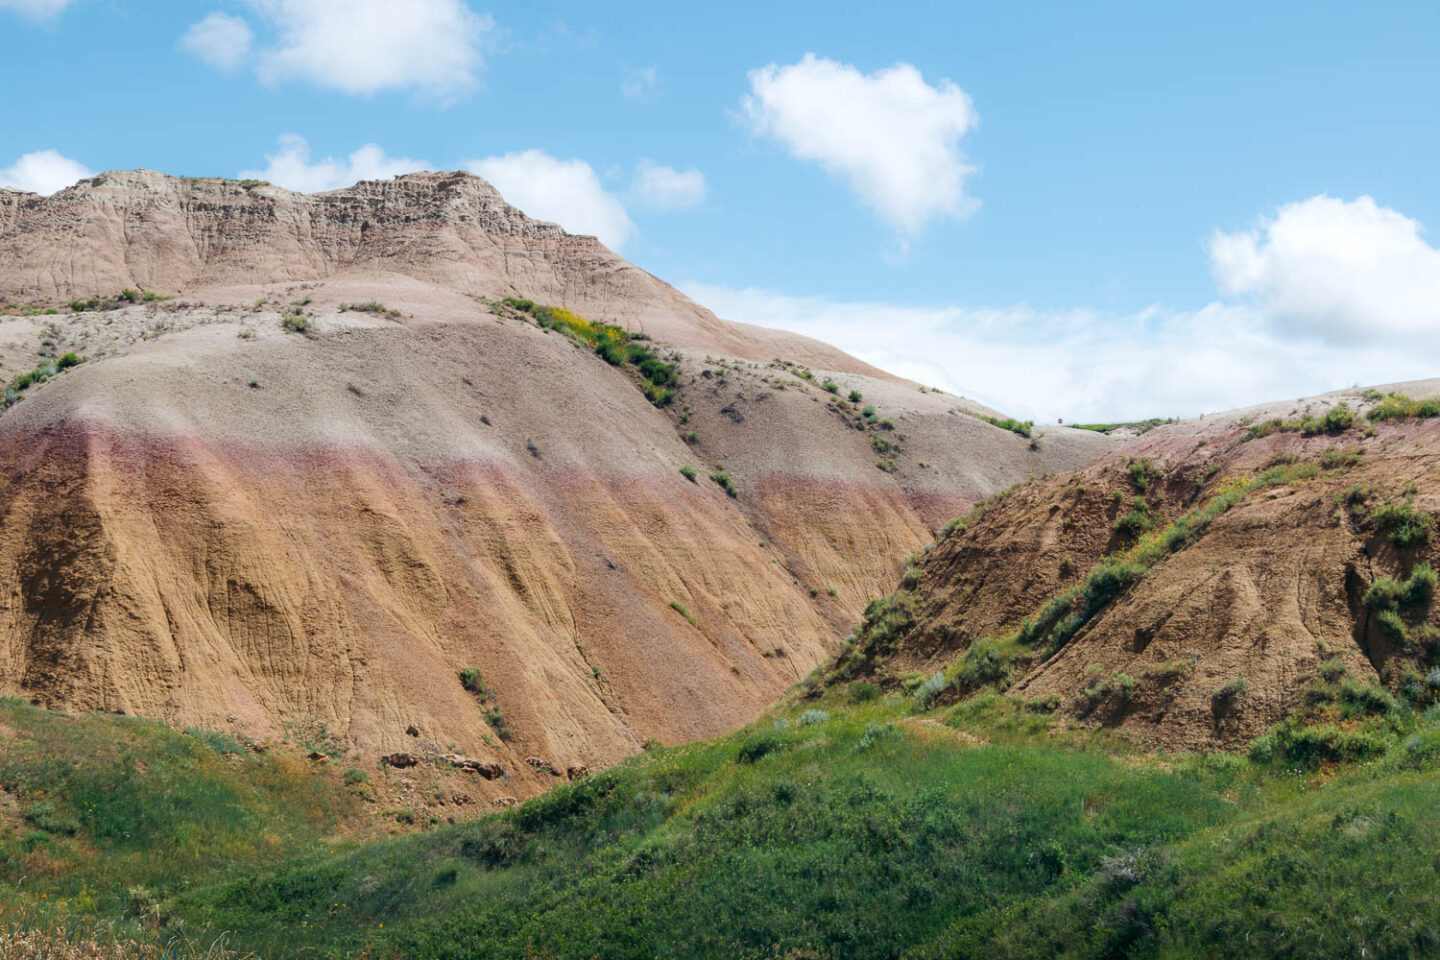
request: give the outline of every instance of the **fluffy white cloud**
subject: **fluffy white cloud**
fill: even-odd
[[[389,89],[412,90],[447,101],[478,86],[477,72],[482,65],[481,43],[494,26],[492,17],[475,13],[464,0],[311,0],[249,0],[250,6],[275,39],[259,52],[257,71],[266,82],[299,79],[352,94],[370,94]],[[207,61],[223,67],[238,65],[248,54],[251,27],[242,19],[213,13],[190,28],[181,45]]]
[[[631,193],[638,202],[647,206],[664,210],[680,210],[693,208],[704,202],[706,194],[706,184],[704,174],[698,169],[679,171],[643,158],[637,166],[634,179],[631,186]]]
[[[1440,351],[1440,254],[1420,240],[1419,224],[1366,198],[1349,203],[1318,196],[1286,207],[1254,233],[1217,234],[1210,248],[1212,264],[1222,291],[1242,302],[1215,302],[1196,310],[1149,309],[1130,316],[1104,316],[1094,311],[1040,312],[1021,306],[1000,309],[843,302],[692,284],[682,289],[726,318],[791,330],[830,342],[883,369],[1040,421],[1106,421],[1217,412],[1262,402],[1307,396],[1357,384],[1378,384],[1435,376],[1434,358]]]
[[[0,0],[0,10],[9,10],[31,19],[42,20],[57,16],[69,6],[72,0]]]
[[[1245,298],[1281,324],[1337,342],[1355,342],[1382,334],[1423,334],[1432,338],[1440,325],[1440,252],[1423,241],[1419,224],[1395,210],[1379,206],[1369,195],[1350,202],[1321,195],[1281,207],[1275,217],[1244,233],[1216,233],[1209,244],[1212,272],[1224,293]]]
[[[302,136],[286,133],[279,138],[280,148],[275,154],[267,155],[267,166],[262,170],[246,170],[239,173],[242,178],[262,179],[291,190],[310,193],[348,187],[361,180],[386,179],[403,174],[430,169],[426,161],[400,157],[390,157],[376,144],[366,144],[350,154],[347,160],[337,160],[331,157],[312,162],[309,145]]]
[[[0,168],[0,186],[47,195],[54,193],[83,179],[95,175],[93,171],[76,161],[66,157],[54,150],[47,149],[22,155],[11,167]]]
[[[636,230],[621,200],[605,190],[595,171],[580,159],[559,160],[536,148],[527,151],[465,162],[464,167],[491,182],[508,202],[533,217],[557,223],[572,233],[594,235],[612,249],[620,250]]]
[[[800,62],[782,67],[771,65],[748,73],[751,92],[742,99],[742,111],[754,132],[777,139],[797,158],[818,163],[833,176],[843,179],[857,195],[902,234],[914,236],[932,218],[965,217],[979,204],[965,193],[965,179],[974,171],[959,148],[959,139],[979,121],[969,95],[948,79],[931,87],[915,67],[904,63],[867,75],[852,66],[807,54]]]
[[[642,68],[622,67],[624,74],[621,87],[623,95],[630,99],[642,100],[650,97],[657,93],[659,88],[658,68],[652,65]]]
[[[933,308],[785,296],[762,290],[740,290],[690,283],[680,288],[724,318],[794,331],[829,342],[880,368],[1039,422],[1108,422],[1157,416],[1190,416],[1319,393],[1359,383],[1385,383],[1434,375],[1434,364],[1408,344],[1391,341],[1357,348],[1298,341],[1273,329],[1251,308],[1215,303],[1193,312],[1150,310],[1131,316],[1106,319],[1088,311],[1038,312],[1022,306],[1005,309]]]
[[[179,43],[182,49],[213,67],[228,70],[238,67],[248,56],[252,40],[252,31],[244,19],[219,12],[212,12],[200,21],[192,25],[182,37]]]

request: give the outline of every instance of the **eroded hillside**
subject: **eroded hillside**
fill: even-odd
[[[870,605],[855,639],[820,678],[830,685],[860,678],[913,689],[921,700],[941,703],[995,687],[1043,712],[1058,710],[1145,742],[1184,747],[1239,746],[1291,714],[1347,716],[1351,701],[1395,695],[1424,707],[1440,694],[1440,637],[1431,608],[1436,557],[1433,514],[1440,506],[1437,465],[1440,448],[1440,403],[1424,401],[1440,384],[1427,381],[1270,406],[1160,426],[1078,472],[1019,484],[947,527],[935,545],[916,557],[897,591]]]
[[[723,322],[597,244],[524,217],[471,175],[420,175],[309,198],[263,185],[179,180],[141,172],[104,175],[47,199],[7,194],[0,233],[1,289],[13,305],[0,324],[0,365],[10,384],[0,422],[0,582],[0,690],[58,708],[113,711],[377,757],[463,757],[491,775],[476,786],[490,800],[536,793],[574,770],[615,762],[653,738],[670,743],[714,734],[746,721],[829,654],[838,636],[945,518],[1024,476],[1080,466],[1116,445],[1106,436],[1064,429],[1027,439],[983,421],[985,407],[888,377],[822,343]],[[603,354],[590,326],[620,330],[622,353]]]

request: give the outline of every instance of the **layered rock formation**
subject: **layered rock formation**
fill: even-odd
[[[945,536],[908,575],[886,609],[871,609],[871,627],[832,676],[833,683],[864,676],[895,684],[943,675],[932,687],[943,701],[995,689],[1147,743],[1190,748],[1243,745],[1303,704],[1309,690],[1342,675],[1427,701],[1430,669],[1440,662],[1439,634],[1422,567],[1440,561],[1433,516],[1440,508],[1440,420],[1423,416],[1370,416],[1393,390],[1419,399],[1440,393],[1440,381],[1423,381],[1264,406],[1160,426],[1072,474],[1023,484],[989,502]],[[1386,599],[1386,585],[1403,588],[1399,599]]]
[[[985,407],[893,378],[814,340],[724,322],[593,241],[526,218],[469,174],[421,174],[314,196],[220,180],[180,180],[142,171],[105,174],[48,199],[0,191],[0,299],[32,306],[0,317],[0,369],[7,379],[72,350],[90,359],[29,389],[0,418],[0,692],[68,709],[120,711],[249,734],[328,742],[362,755],[452,753],[503,766],[514,780],[493,789],[522,796],[554,781],[526,757],[558,770],[606,765],[654,738],[670,742],[711,735],[748,720],[827,655],[840,634],[945,519],[1020,477],[1080,466],[1115,445],[1102,435],[1060,429],[1031,441],[977,419]],[[679,366],[675,398],[661,409],[648,402],[631,370],[607,364],[588,347],[496,301],[518,295],[649,334],[648,346]],[[75,312],[66,303],[130,287],[176,297]],[[724,462],[738,497],[706,478]],[[878,412],[868,418],[845,398],[853,388]],[[305,331],[286,332],[281,317],[300,310]]]

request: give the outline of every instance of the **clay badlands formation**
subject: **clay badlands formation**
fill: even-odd
[[[654,738],[669,743],[712,735],[744,723],[826,657],[872,597],[889,592],[904,563],[946,520],[1019,479],[1084,466],[1116,444],[1095,432],[1052,429],[1033,441],[979,419],[994,410],[896,378],[813,340],[721,320],[597,242],[528,218],[471,174],[418,174],[308,197],[263,184],[134,172],[106,173],[48,198],[0,190],[0,371],[6,380],[72,352],[87,360],[29,389],[0,416],[0,691],[55,708],[121,712],[264,738],[320,739],[364,756],[456,752],[514,773],[506,792],[527,795],[554,781],[523,762],[531,756],[557,769],[612,764]],[[669,404],[652,404],[638,375],[502,299],[518,297],[647,336],[645,348],[679,369]],[[724,464],[738,497],[707,478]],[[168,297],[114,301],[122,289]],[[69,307],[94,296],[102,310]]]

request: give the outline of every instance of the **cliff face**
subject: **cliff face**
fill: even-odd
[[[266,184],[216,179],[184,179],[141,170],[105,173],[47,198],[0,189],[0,300],[45,302],[112,294],[127,287],[172,294],[219,286],[399,274],[455,292],[493,297],[520,296],[551,304],[564,304],[586,317],[644,330],[673,343],[769,362],[782,342],[788,359],[872,375],[884,375],[838,350],[808,339],[723,323],[671,287],[612,253],[593,237],[569,235],[556,225],[531,219],[509,204],[484,180],[468,173],[421,173],[320,194],[300,194]]]
[[[827,655],[839,635],[944,520],[1019,477],[1082,465],[1115,445],[1100,435],[1059,429],[1033,443],[978,420],[976,404],[893,379],[816,341],[727,324],[596,243],[524,217],[482,181],[464,174],[425,174],[310,197],[224,181],[185,181],[142,172],[104,175],[48,199],[0,193],[0,296],[60,311],[0,316],[0,372],[8,379],[71,351],[90,359],[25,390],[0,420],[0,691],[59,708],[120,711],[260,736],[326,737],[361,755],[458,751],[503,765],[514,779],[493,791],[525,795],[554,781],[523,761],[534,756],[556,768],[610,764],[654,737],[670,742],[712,735],[748,720]],[[650,403],[633,367],[609,365],[587,346],[493,299],[517,294],[650,334],[644,344],[677,370],[669,405]],[[129,286],[181,296],[73,313],[63,302]],[[465,668],[481,671],[482,694],[459,683]],[[304,314],[304,332],[286,332],[282,312]],[[707,478],[724,464],[737,496]]]
[[[1266,406],[1158,427],[1073,474],[1025,483],[984,505],[923,556],[884,610],[875,609],[856,647],[843,656],[831,682],[866,676],[893,683],[943,672],[946,682],[936,696],[954,700],[992,687],[1141,741],[1175,747],[1238,746],[1302,706],[1308,690],[1345,672],[1357,682],[1385,684],[1398,695],[1425,698],[1424,677],[1440,659],[1440,643],[1422,565],[1440,562],[1432,517],[1440,508],[1440,420],[1425,417],[1369,418],[1380,393],[1395,390],[1420,398],[1440,393],[1440,381],[1425,381]],[[1398,600],[1370,590],[1384,581],[1410,586]]]

